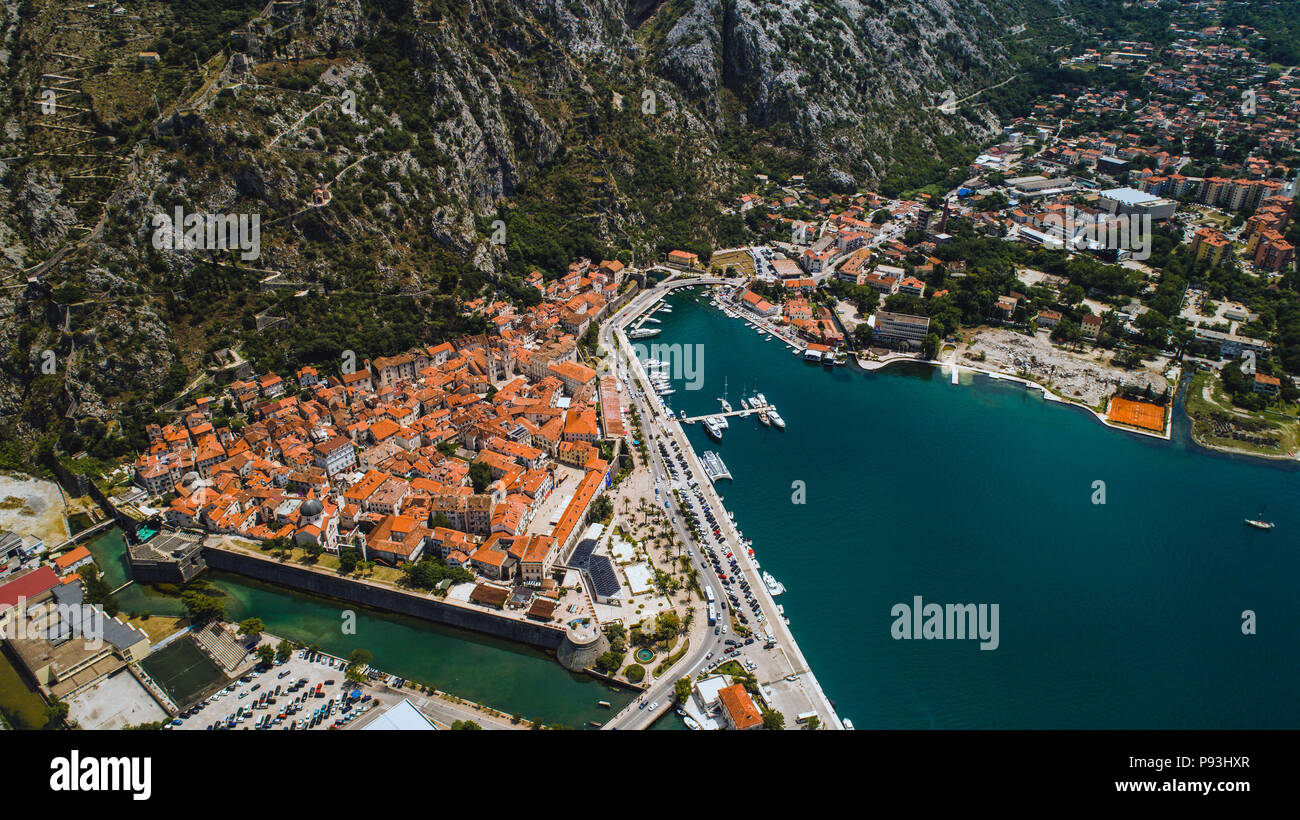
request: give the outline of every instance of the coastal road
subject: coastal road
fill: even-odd
[[[662,479],[666,475],[657,450],[654,418],[663,415],[661,408],[650,406],[647,396],[654,396],[653,392],[646,393],[648,381],[639,361],[632,355],[624,339],[615,340],[614,331],[642,313],[662,296],[674,290],[674,278],[670,277],[656,287],[642,292],[602,325],[599,333],[600,343],[618,361],[623,361],[637,384],[635,388],[629,383],[627,395],[633,398],[651,456],[651,468],[656,474],[656,484],[660,489],[659,504],[664,500],[667,485]],[[644,728],[653,723],[656,716],[673,707],[675,681],[681,677],[694,675],[705,663],[710,652],[717,656],[722,645],[721,636],[713,636],[710,630],[707,634],[710,639],[691,646],[687,655],[666,675],[655,683],[634,702],[604,724],[603,728],[620,730]],[[699,545],[692,540],[678,519],[678,511],[670,504],[668,511],[670,520],[679,537],[699,557]],[[695,284],[725,284],[730,280],[689,278],[681,282]],[[621,368],[614,367],[615,377],[622,378]],[[652,711],[647,706],[657,702],[658,708]],[[701,577],[712,577],[711,573],[704,572]]]
[[[794,726],[794,715],[816,711],[823,727],[841,729],[841,722],[818,685],[748,553],[679,422],[664,410],[624,335],[615,332],[677,287],[692,285],[736,284],[730,280],[711,278],[669,279],[639,295],[601,326],[600,342],[626,367],[637,388],[628,390],[640,416],[663,501],[669,490],[668,476],[659,460],[658,442],[676,443],[688,464],[680,484],[692,477],[704,494],[704,502],[712,508],[724,535],[717,549],[734,554],[765,618],[755,625],[758,631],[770,628],[777,646],[771,651],[754,651],[762,644],[756,643],[746,648],[739,660],[749,659],[758,664],[757,675],[762,688],[777,709],[787,715],[787,725]],[[725,636],[711,636],[699,646],[692,646],[686,657],[639,699],[606,723],[605,729],[630,729],[647,727],[659,712],[672,707],[674,681],[688,675],[692,677],[703,667],[717,663],[726,649]],[[704,545],[689,537],[688,528],[676,509],[675,499],[669,499],[668,514],[679,535],[694,553],[703,581],[722,593],[718,601],[725,600],[725,589],[705,559]],[[639,706],[657,701],[656,712]],[[692,493],[685,494],[692,506],[699,503]],[[729,611],[719,621],[729,623]]]
[[[455,721],[473,721],[486,729],[517,730],[526,728],[528,723],[514,724],[508,719],[499,717],[467,703],[455,703],[438,696],[420,694],[415,691],[393,689],[386,684],[379,684],[373,687],[372,694],[386,706],[383,710],[376,710],[345,728],[360,729],[403,699],[410,700],[413,706],[440,727],[448,730]]]

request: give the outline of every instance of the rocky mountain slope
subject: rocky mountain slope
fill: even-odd
[[[0,61],[10,93],[0,101],[0,317],[0,429],[29,449],[39,436],[107,456],[138,445],[140,422],[202,375],[215,349],[236,347],[262,368],[330,360],[347,348],[370,356],[480,327],[458,307],[488,286],[526,300],[516,274],[537,266],[550,275],[576,254],[648,254],[665,247],[731,240],[745,229],[719,211],[759,173],[805,173],[828,190],[900,184],[923,165],[942,169],[953,147],[978,141],[994,131],[997,119],[977,99],[953,115],[936,109],[945,88],[964,98],[1013,75],[1006,33],[1017,23],[1061,15],[1052,0],[986,0],[958,5],[947,0],[624,0],[285,0],[271,3],[182,0],[68,5],[47,0],[4,6]],[[258,217],[258,254],[186,248],[160,240],[155,217],[181,212]]]

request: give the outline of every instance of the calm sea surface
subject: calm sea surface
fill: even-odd
[[[702,345],[704,388],[689,391],[686,379],[676,379],[670,405],[693,416],[715,410],[725,382],[733,406],[746,391],[762,391],[787,421],[786,432],[762,427],[755,418],[733,418],[720,446],[698,425],[686,425],[697,451],[717,449],[736,479],[719,489],[760,560],[789,590],[780,598],[800,646],[841,716],[867,728],[1300,728],[1300,510],[1300,467],[1211,454],[1190,443],[1180,409],[1173,443],[1110,430],[1082,411],[1045,401],[1040,392],[964,372],[955,386],[946,372],[922,366],[868,373],[852,365],[831,369],[804,363],[783,345],[709,307],[698,291],[672,297],[673,313],[660,313],[662,335],[645,343]],[[999,604],[999,647],[985,652],[972,640],[894,640],[891,607],[920,595],[925,603]],[[1264,508],[1276,529],[1261,533],[1242,524]],[[1245,609],[1257,617],[1257,635],[1241,632]],[[1105,482],[1105,504],[1093,504],[1095,481]],[[806,503],[794,503],[802,485]]]

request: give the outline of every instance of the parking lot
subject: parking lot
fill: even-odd
[[[719,587],[726,600],[715,600],[717,619],[722,626],[714,633],[721,635],[727,621],[723,614],[727,612],[729,600],[733,615],[744,625],[749,626],[751,614],[760,625],[765,617],[749,583],[741,572],[738,557],[730,550],[722,531],[722,523],[699,486],[683,485],[679,477],[689,471],[685,457],[674,441],[669,448],[661,439],[657,444],[661,457],[669,472],[676,500],[685,504],[686,519],[697,535],[695,542],[703,549],[703,554],[694,557],[703,565],[709,566],[720,585],[715,585],[711,579],[704,584],[710,594]]]
[[[379,705],[369,692],[370,686],[350,684],[345,679],[347,661],[298,649],[287,661],[262,670],[254,669],[171,722],[170,728],[207,730],[224,729],[255,729],[297,730],[343,728]]]

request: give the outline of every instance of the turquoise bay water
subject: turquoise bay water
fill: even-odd
[[[717,410],[725,375],[734,406],[745,389],[762,391],[788,421],[785,433],[760,426],[756,419],[733,419],[719,446],[697,425],[686,425],[696,450],[717,449],[736,480],[719,488],[763,566],[788,587],[780,598],[800,646],[840,715],[860,728],[1300,728],[1300,612],[1295,602],[1300,580],[1300,469],[1208,453],[1188,441],[1184,416],[1171,443],[1108,429],[1080,410],[1046,402],[1040,392],[966,373],[955,387],[946,373],[923,366],[868,374],[852,365],[830,369],[803,363],[778,340],[764,341],[754,330],[708,307],[698,295],[673,297],[656,343],[703,344],[704,388],[692,392],[678,379],[670,405],[691,415]],[[974,640],[893,640],[891,608],[920,594],[926,603],[998,603],[1001,646],[982,652]],[[1276,530],[1261,533],[1243,525],[1265,505]],[[1258,635],[1242,635],[1242,611],[1256,612]],[[1106,504],[1092,504],[1094,481],[1105,481]],[[794,482],[805,482],[806,504],[793,504]]]

